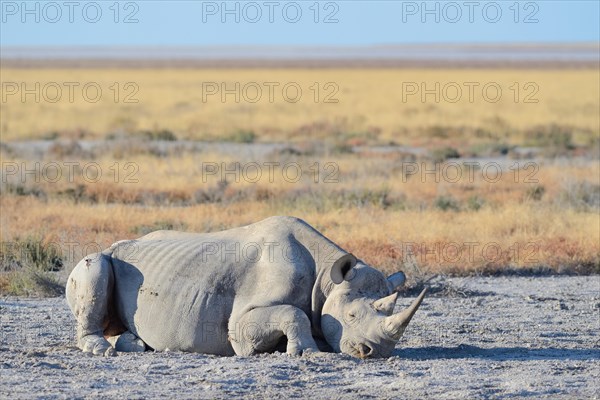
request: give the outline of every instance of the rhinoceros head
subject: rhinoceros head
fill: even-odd
[[[330,274],[330,289],[322,308],[321,321],[321,328],[326,341],[335,351],[361,358],[374,357],[389,357],[412,317],[422,302],[426,289],[422,292],[409,308],[401,312],[393,314],[398,292],[394,291],[405,282],[404,274],[400,272],[392,275],[386,279],[382,273],[349,255],[333,265]]]

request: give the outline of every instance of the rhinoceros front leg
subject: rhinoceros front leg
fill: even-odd
[[[236,354],[246,356],[262,352],[272,351],[283,336],[287,337],[287,353],[291,355],[300,355],[306,351],[319,351],[311,332],[310,320],[304,312],[298,308],[290,305],[277,305],[279,306],[262,307],[253,309],[246,313],[236,322],[230,325],[229,339]]]
[[[66,295],[67,301],[77,321],[77,346],[85,352],[100,355],[110,356],[116,354],[114,349],[104,337],[103,332],[108,316],[108,303],[112,294],[113,280],[113,272],[109,259],[103,255],[99,253],[88,256],[78,263],[70,275],[66,287]]]

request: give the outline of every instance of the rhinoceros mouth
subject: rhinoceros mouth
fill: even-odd
[[[372,356],[373,352],[373,346],[362,342],[355,342],[348,340],[343,342],[341,347],[342,351],[354,357],[364,359]]]

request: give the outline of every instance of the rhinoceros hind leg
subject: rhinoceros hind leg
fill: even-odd
[[[119,352],[143,352],[146,350],[146,346],[144,342],[130,331],[127,331],[119,335],[107,338],[108,342]]]
[[[86,353],[97,355],[111,356],[116,354],[114,349],[102,334],[108,319],[108,304],[112,295],[113,281],[113,273],[109,258],[101,253],[97,253],[88,256],[78,263],[70,275],[66,287],[66,295],[67,301],[77,321],[77,346]]]

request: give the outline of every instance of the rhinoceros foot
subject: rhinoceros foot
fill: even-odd
[[[113,346],[116,351],[123,352],[142,352],[146,350],[146,346],[144,342],[131,332],[127,331],[120,335],[107,338],[108,342]]]
[[[95,335],[89,335],[82,337],[79,341],[79,347],[86,353],[90,353],[94,355],[99,355],[108,357],[116,355],[116,351],[110,344],[107,340],[102,337]]]

